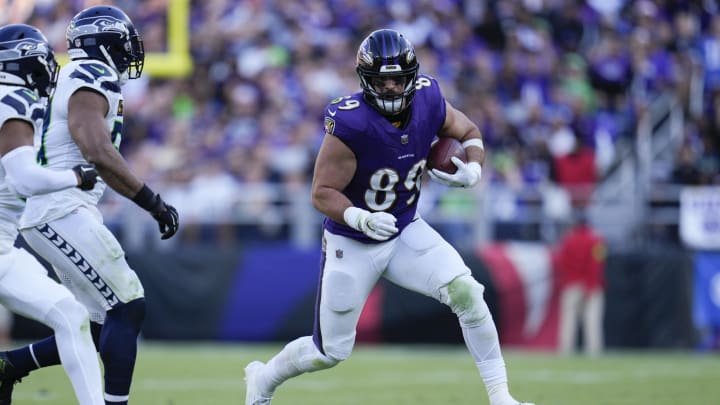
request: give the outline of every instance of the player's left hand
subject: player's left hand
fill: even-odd
[[[89,164],[78,164],[72,168],[76,175],[78,179],[78,183],[77,187],[84,191],[92,190],[97,182],[98,173],[93,165]]]
[[[172,206],[163,201],[158,193],[156,196],[156,202],[150,212],[154,219],[158,222],[159,230],[162,234],[161,240],[165,240],[173,236],[177,231],[179,227],[179,216],[177,210]]]
[[[452,174],[441,171],[437,169],[431,169],[428,173],[432,180],[453,187],[473,187],[478,183],[481,177],[482,171],[481,165],[477,162],[466,163],[456,157],[452,157],[451,160],[457,168],[456,172]]]

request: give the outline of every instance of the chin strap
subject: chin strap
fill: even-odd
[[[116,71],[116,72],[120,73],[112,58],[107,51],[103,45],[99,45],[98,47],[105,58],[108,65]]]

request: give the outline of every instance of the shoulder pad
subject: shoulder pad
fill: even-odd
[[[43,117],[45,112],[45,107],[42,99],[34,92],[25,88],[18,88],[5,93],[0,99],[0,125],[10,119],[21,119],[29,122],[34,126],[36,120]]]
[[[103,91],[115,93],[120,93],[121,89],[117,74],[114,70],[103,64],[96,61],[81,61],[75,65],[73,70],[69,73],[69,78],[78,80],[82,82],[87,86]]]

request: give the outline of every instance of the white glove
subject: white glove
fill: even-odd
[[[356,207],[351,206],[346,209],[343,216],[347,225],[363,233],[374,240],[383,241],[387,240],[399,231],[396,225],[397,219],[391,214],[384,212],[372,212]]]
[[[431,169],[428,173],[432,180],[453,187],[472,187],[477,184],[481,177],[482,171],[481,165],[477,162],[466,163],[456,157],[452,157],[451,160],[453,164],[457,167],[457,171],[453,174],[448,173],[435,169]]]

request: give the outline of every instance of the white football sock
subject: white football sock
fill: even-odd
[[[505,363],[500,348],[499,340],[496,328],[490,314],[479,325],[472,327],[463,327],[462,330],[464,339],[469,350],[475,361],[489,396],[491,405],[506,403],[513,400],[509,393],[507,375]]]
[[[311,336],[306,336],[297,339],[289,343],[276,355],[266,364],[261,376],[261,383],[265,383],[269,388],[268,392],[271,393],[282,383],[288,379],[307,372],[311,372],[329,368],[337,364],[337,361],[333,361],[324,356],[316,347]]]

